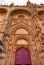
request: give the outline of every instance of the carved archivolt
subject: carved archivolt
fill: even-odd
[[[27,45],[28,44],[26,40],[22,39],[21,39],[17,41],[17,44],[21,45],[25,44],[23,45]]]
[[[31,27],[24,24],[25,23],[22,23],[18,24],[14,26],[11,26],[13,27],[9,30],[10,32],[9,31],[10,34],[14,33],[14,35],[17,30],[22,28],[23,29],[27,30],[28,34],[33,34],[34,31],[32,27],[31,29]]]

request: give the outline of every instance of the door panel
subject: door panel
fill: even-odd
[[[23,48],[21,48],[16,51],[15,61],[15,65],[31,65],[31,60],[30,53],[27,49]]]

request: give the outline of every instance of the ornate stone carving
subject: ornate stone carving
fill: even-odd
[[[4,32],[2,33],[4,33],[2,38],[1,39],[3,38],[3,41],[2,41],[4,45],[4,50],[5,50],[3,54],[2,53],[3,57],[3,58],[0,56],[1,59],[5,59],[1,61],[4,62],[0,64],[5,65],[15,65],[15,54],[17,49],[23,47],[29,49],[31,56],[32,65],[44,65],[44,23],[42,27],[42,23],[40,23],[44,21],[41,20],[40,22],[39,17],[40,14],[38,14],[38,11],[40,11],[39,8],[39,6],[41,10],[41,6],[37,5],[35,5],[31,3],[28,1],[27,4],[27,6],[24,6],[20,7],[22,6],[19,7],[15,6],[17,7],[12,6],[13,4],[10,6],[12,8],[8,8],[8,5],[7,8],[5,5],[4,8],[5,6],[8,10],[7,13],[8,11],[6,19],[3,19],[4,23],[3,21],[3,25],[1,21],[2,26],[4,26],[3,29]],[[22,39],[27,41],[28,42],[21,44],[16,42],[20,41],[21,42],[20,40]],[[25,29],[25,32],[24,30],[22,31],[23,30],[19,30],[23,32],[22,33],[21,35],[18,30],[20,29]],[[44,10],[43,4],[42,7]],[[44,18],[44,13],[43,16]],[[1,30],[1,26],[0,28]]]

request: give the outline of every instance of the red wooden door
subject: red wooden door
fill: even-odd
[[[15,65],[31,65],[31,60],[30,53],[27,49],[23,48],[19,48],[16,52],[15,61]]]

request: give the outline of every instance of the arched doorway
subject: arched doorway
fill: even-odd
[[[17,48],[15,59],[15,65],[32,65],[31,62],[30,52],[25,48],[19,48],[18,50]]]

